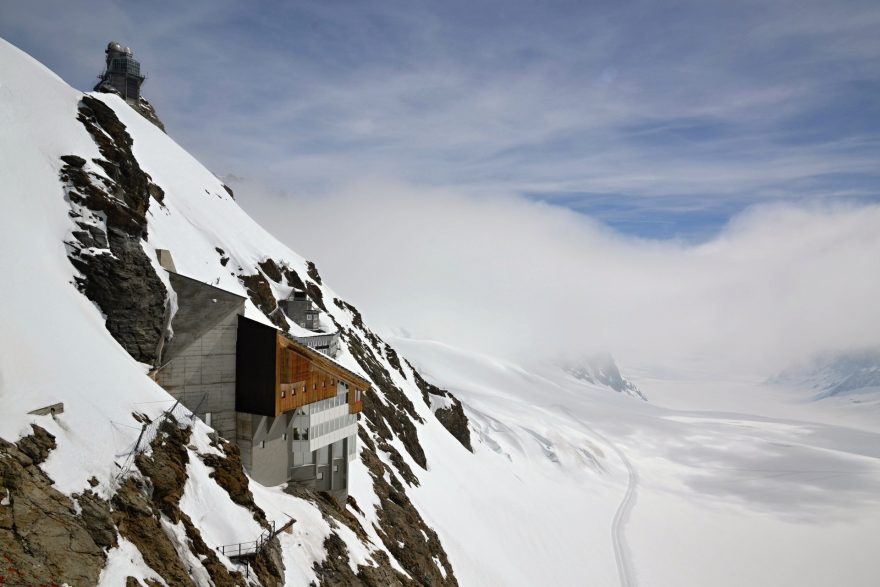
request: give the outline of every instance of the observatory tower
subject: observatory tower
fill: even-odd
[[[133,56],[131,49],[115,41],[111,41],[105,50],[106,56],[106,64],[105,71],[99,76],[100,80],[94,89],[98,91],[113,92],[118,94],[131,104],[137,104],[140,97],[140,87],[145,79],[140,70],[140,64]]]

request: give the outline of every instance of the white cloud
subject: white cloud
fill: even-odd
[[[459,192],[376,182],[358,185],[326,198],[294,198],[266,192],[249,183],[235,186],[241,203],[282,240],[317,262],[329,284],[361,308],[372,323],[405,330],[413,335],[439,339],[476,349],[505,354],[535,353],[545,355],[610,349],[623,363],[655,364],[700,359],[724,368],[772,372],[792,361],[820,351],[880,344],[880,266],[880,206],[848,206],[836,204],[758,206],[735,218],[718,236],[703,244],[642,240],[622,236],[584,216],[562,208],[505,195],[473,197]]]

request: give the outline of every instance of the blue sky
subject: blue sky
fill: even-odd
[[[299,197],[321,198],[362,181],[391,181],[485,197],[512,195],[564,206],[591,216],[623,232],[647,238],[704,240],[716,234],[731,216],[756,203],[827,200],[876,201],[880,195],[880,11],[876,2],[807,1],[715,2],[266,2],[259,5],[237,2],[2,2],[1,36],[38,58],[77,88],[88,88],[101,68],[103,47],[112,37],[132,46],[149,77],[144,88],[173,136],[219,175],[235,175]]]

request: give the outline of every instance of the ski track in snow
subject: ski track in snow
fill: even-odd
[[[615,556],[621,587],[636,587],[635,574],[632,565],[631,558],[624,531],[632,510],[636,502],[639,479],[638,473],[624,453],[613,443],[608,444],[625,464],[628,474],[628,483],[626,492],[616,511],[612,524],[611,532]]]
[[[621,587],[637,587],[636,574],[632,564],[630,551],[626,541],[625,528],[637,499],[639,479],[638,472],[621,448],[604,435],[600,433],[582,421],[569,414],[569,418],[575,421],[605,443],[618,457],[627,469],[627,487],[624,495],[615,513],[611,527],[611,537],[619,579]]]

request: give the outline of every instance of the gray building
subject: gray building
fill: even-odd
[[[315,335],[303,336],[294,336],[295,340],[330,357],[335,357],[339,349],[339,332],[328,333],[321,330],[319,315],[319,311],[308,297],[304,291],[295,289],[285,300],[279,301],[279,305],[288,318],[301,327],[313,331]]]
[[[170,283],[177,297],[177,311],[170,325],[173,334],[164,344],[160,366],[153,373],[154,379],[174,397],[217,431],[219,435],[239,445],[244,466],[254,479],[266,486],[294,482],[328,492],[343,501],[347,495],[349,463],[356,457],[357,415],[362,409],[362,395],[369,389],[370,383],[335,361],[325,351],[301,343],[275,328],[244,317],[245,298],[168,270]],[[174,267],[169,254],[165,250],[158,256],[166,270]]]
[[[292,337],[298,342],[332,358],[336,356],[339,350],[339,332],[331,333],[318,333],[308,336],[296,336]]]
[[[284,312],[293,322],[306,329],[314,331],[320,331],[319,316],[319,312],[304,291],[295,289],[285,300],[281,300],[279,304]]]
[[[98,91],[109,91],[117,93],[128,102],[134,104],[138,102],[140,97],[140,88],[146,77],[141,73],[139,62],[133,56],[132,50],[118,42],[112,40],[105,49],[106,59],[105,69],[99,76],[100,80],[94,89]]]

